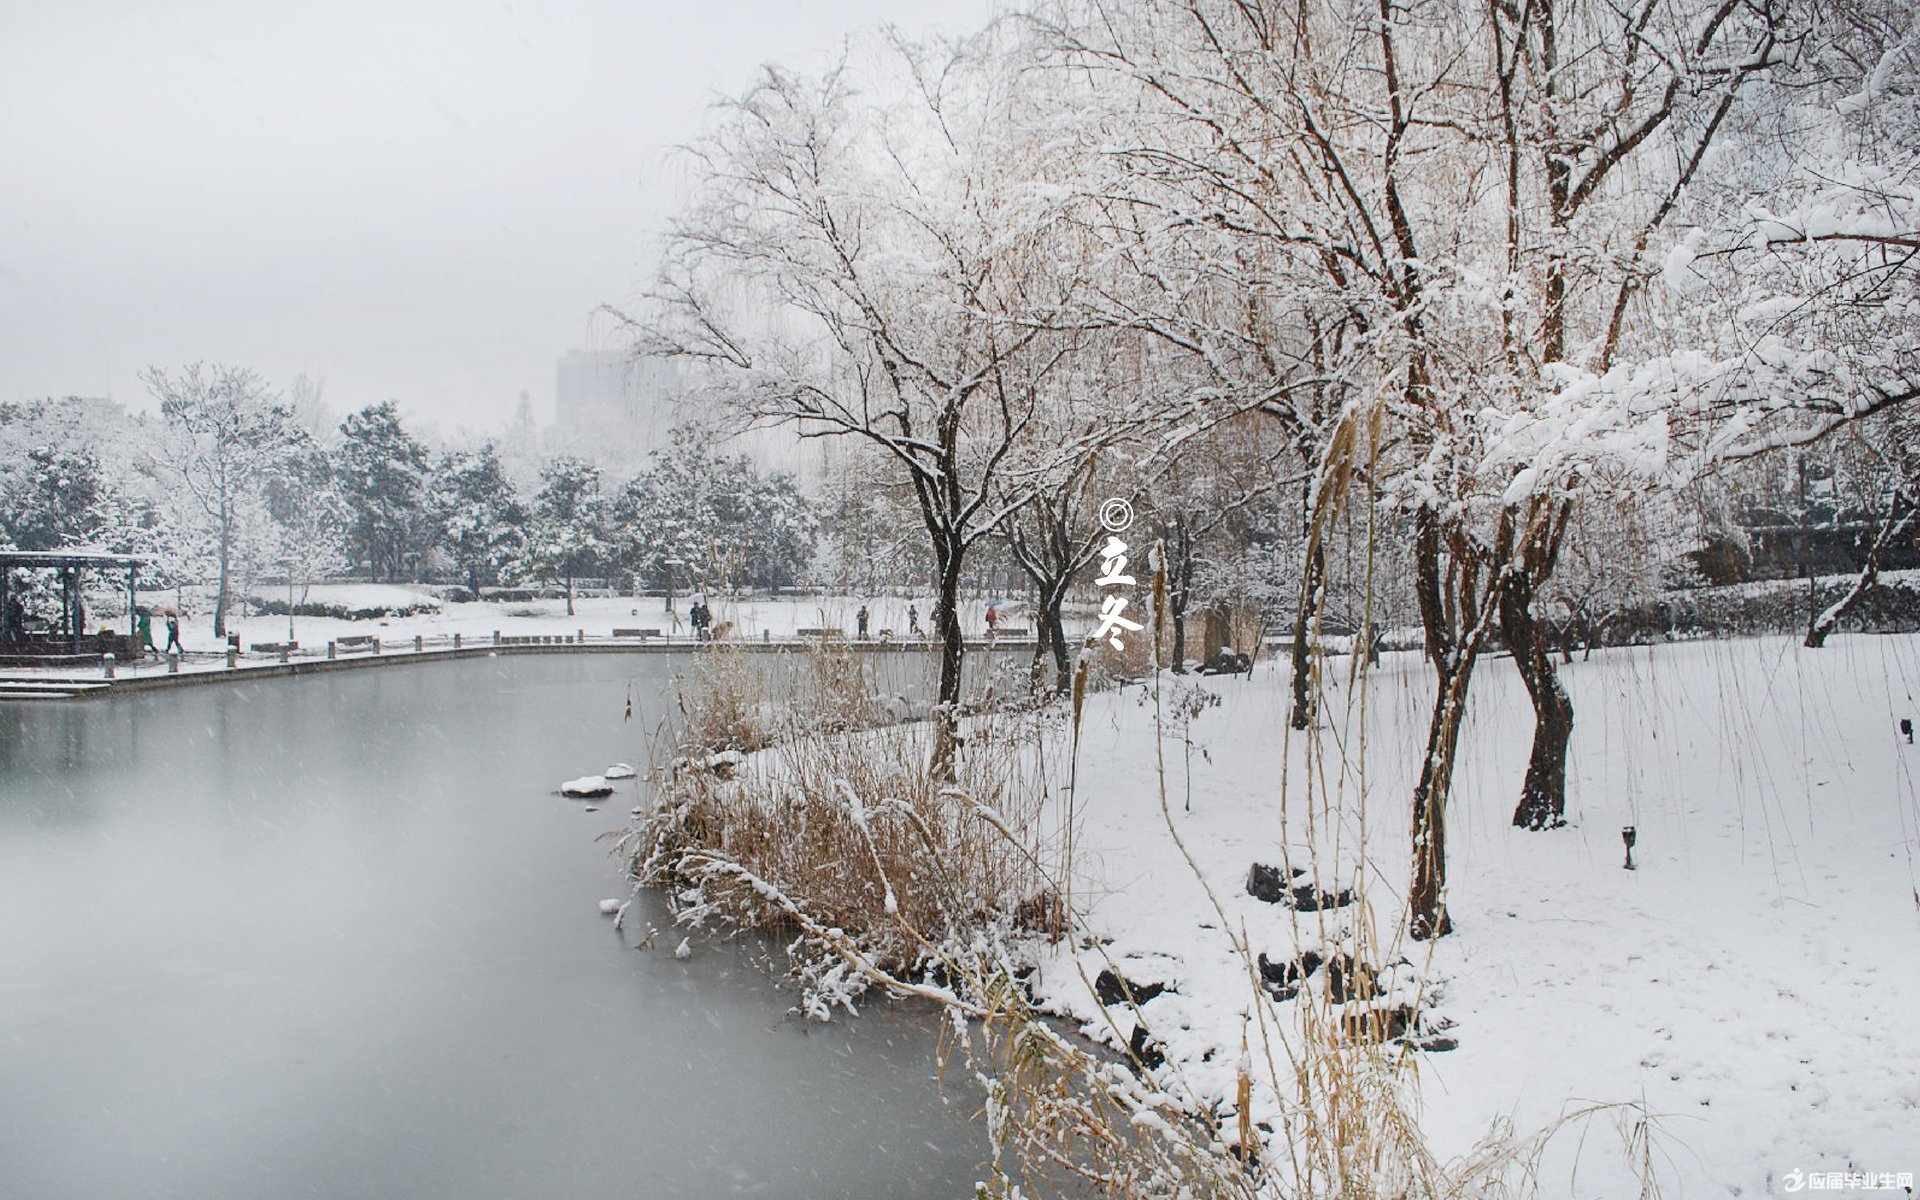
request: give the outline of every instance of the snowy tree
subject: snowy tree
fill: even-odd
[[[0,531],[16,549],[39,551],[72,548],[104,548],[116,540],[119,506],[95,453],[84,447],[69,449],[40,445],[28,451],[26,459],[0,495]]]
[[[1166,550],[1167,607],[1172,636],[1169,660],[1175,673],[1186,673],[1188,617],[1202,595],[1196,583],[1206,563],[1232,559],[1244,553],[1253,539],[1246,534],[1249,523],[1271,525],[1279,490],[1300,483],[1299,471],[1285,468],[1291,447],[1261,436],[1266,430],[1244,418],[1183,441],[1178,451],[1157,470],[1145,489],[1145,507]]]
[[[724,113],[715,134],[698,147],[702,195],[677,232],[647,347],[704,364],[729,375],[733,409],[751,421],[795,425],[801,435],[861,438],[883,454],[914,495],[934,565],[935,630],[940,646],[935,766],[945,772],[957,745],[957,713],[964,655],[957,598],[969,551],[1033,496],[1040,480],[997,493],[1013,448],[1029,435],[1048,380],[1068,352],[1068,339],[1032,317],[1061,310],[1077,281],[1078,254],[1056,254],[1058,191],[1010,153],[1009,133],[1023,128],[1027,101],[1008,60],[988,53],[928,51],[894,41],[875,49],[871,76],[858,80],[846,61],[813,81],[776,68]]]
[[[129,420],[116,404],[70,398],[0,405],[0,536],[16,548],[39,551],[78,546],[126,553],[142,547],[144,535],[154,522],[149,496],[127,460]]]
[[[765,588],[790,586],[806,572],[814,550],[817,520],[790,476],[762,473],[747,455],[716,455],[711,431],[685,425],[674,430],[670,447],[655,453],[653,464],[627,483],[614,501],[614,542],[618,560],[649,588],[665,586],[668,560],[679,560],[707,578]]]
[[[532,500],[531,518],[518,554],[509,565],[507,576],[512,581],[541,580],[561,582],[564,587],[568,616],[574,615],[574,585],[577,577],[595,569],[607,557],[607,504],[601,493],[599,468],[583,460],[562,455],[548,462],[541,472],[541,486]]]
[[[293,414],[253,371],[243,368],[194,364],[173,375],[154,367],[141,375],[151,394],[160,401],[165,427],[156,456],[178,491],[182,508],[189,508],[211,537],[218,575],[214,619],[215,636],[225,636],[230,587],[243,517],[247,506],[258,502],[268,479],[301,440]]]
[[[1213,278],[1265,281],[1249,302],[1275,296],[1288,306],[1256,339],[1306,367],[1275,378],[1312,396],[1326,379],[1330,398],[1300,422],[1318,461],[1308,531],[1328,526],[1354,492],[1385,505],[1412,532],[1415,591],[1436,686],[1415,800],[1412,930],[1416,938],[1446,933],[1444,836],[1446,799],[1473,668],[1492,634],[1505,625],[1535,700],[1540,734],[1521,805],[1522,824],[1552,823],[1571,714],[1547,660],[1530,643],[1533,595],[1552,573],[1567,517],[1598,459],[1626,448],[1589,422],[1575,450],[1544,464],[1507,456],[1511,428],[1529,424],[1569,377],[1660,349],[1660,339],[1627,338],[1647,274],[1641,267],[1752,78],[1775,67],[1794,32],[1773,9],[1669,0],[1623,9],[1581,0],[1516,6],[1355,8],[1338,3],[1279,6],[1172,0],[1122,10],[1095,3],[1064,39],[1078,62],[1130,82],[1142,110],[1162,113],[1165,135],[1133,158],[1159,187],[1150,231],[1189,230],[1219,271],[1194,273],[1203,294]]]
[[[349,563],[344,547],[350,512],[336,485],[331,458],[304,430],[290,450],[266,477],[262,507],[271,524],[260,533],[259,561],[276,566],[288,573],[290,587],[298,589],[297,602],[304,602],[313,579],[345,568]]]
[[[428,487],[427,504],[454,565],[467,584],[470,595],[477,600],[482,585],[494,581],[519,552],[525,532],[526,512],[490,440],[476,450],[446,454],[437,464]]]
[[[398,580],[422,550],[423,489],[427,472],[427,454],[420,442],[404,428],[395,402],[388,401],[349,415],[341,425],[342,441],[334,452],[334,476],[349,510],[349,551],[355,561],[365,563],[370,576]]]
[[[1535,400],[1496,427],[1488,458],[1509,499],[1525,497],[1524,568],[1506,584],[1501,624],[1541,717],[1516,823],[1536,827],[1559,820],[1571,712],[1524,607],[1549,576],[1570,505],[1598,469],[1622,472],[1658,486],[1685,485],[1701,472],[1780,447],[1810,445],[1845,425],[1920,398],[1913,249],[1920,244],[1915,18],[1910,7],[1868,1],[1776,10],[1673,5],[1662,15],[1679,35],[1633,31],[1624,45],[1666,46],[1658,65],[1581,50],[1588,28],[1554,31],[1514,26],[1511,70],[1537,78],[1519,93],[1565,146],[1571,129],[1599,130],[1576,150],[1533,138],[1549,223],[1538,328]],[[1598,88],[1579,83],[1593,69],[1601,72]],[[1580,68],[1553,69],[1555,54]],[[1600,28],[1624,18],[1598,14]]]
[[[818,548],[811,574],[833,588],[869,597],[899,587],[916,586],[930,575],[930,562],[917,505],[910,488],[888,474],[886,464],[858,451],[844,456],[817,490]]]
[[[1880,474],[1881,508],[1871,525],[1857,578],[1843,594],[1811,617],[1803,645],[1811,649],[1820,648],[1850,610],[1871,592],[1891,551],[1904,540],[1911,541],[1920,529],[1920,414],[1905,406],[1872,421],[1874,437],[1864,443],[1882,467]]]
[[[1098,521],[1100,507],[1113,491],[1104,486],[1094,458],[1079,463],[1061,464],[1066,476],[1030,502],[1011,511],[1002,532],[1009,553],[1036,591],[1037,603],[1035,612],[1036,638],[1031,676],[1036,694],[1043,688],[1045,659],[1051,654],[1054,668],[1053,691],[1064,695],[1071,686],[1070,650],[1064,633],[1062,608],[1077,576],[1097,559],[1109,533]]]

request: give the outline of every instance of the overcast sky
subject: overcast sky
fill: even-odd
[[[393,397],[408,415],[452,429],[503,425],[526,389],[542,422],[551,416],[555,361],[567,348],[614,345],[595,305],[629,300],[643,283],[671,199],[672,147],[697,133],[713,98],[745,89],[760,62],[818,65],[846,32],[887,20],[910,30],[970,31],[999,6],[992,0],[535,0],[275,2],[271,0],[68,0],[55,4],[0,0],[0,401],[47,395],[109,395],[135,408],[150,407],[136,373],[199,359],[253,366],[283,386],[300,370],[325,380],[325,400],[340,412]]]

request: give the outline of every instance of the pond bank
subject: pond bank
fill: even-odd
[[[688,640],[553,637],[533,639],[506,638],[454,646],[452,638],[422,639],[416,651],[410,638],[397,639],[379,650],[355,649],[327,657],[325,649],[307,649],[289,654],[285,662],[276,653],[240,652],[229,667],[225,655],[198,653],[181,663],[178,672],[170,672],[164,662],[116,663],[110,678],[99,664],[84,671],[68,669],[13,670],[0,674],[0,701],[78,699],[250,678],[269,678],[365,668],[494,657],[595,654],[686,655],[720,649],[757,654],[803,654],[822,645],[817,639],[789,638],[698,643]],[[831,647],[866,654],[932,651],[938,648],[927,642],[833,640]],[[1033,640],[975,639],[967,642],[969,653],[995,650],[1031,652]]]

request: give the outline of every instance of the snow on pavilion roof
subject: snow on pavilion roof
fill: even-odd
[[[0,550],[0,571],[17,567],[62,568],[87,568],[132,567],[140,565],[142,561],[136,557],[81,550],[63,551],[32,551]]]

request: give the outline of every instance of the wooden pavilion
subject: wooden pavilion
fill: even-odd
[[[135,589],[140,559],[127,556],[77,550],[43,551],[0,550],[0,664],[28,664],[65,665],[93,661],[110,652],[122,661],[136,660],[143,650],[135,638]],[[83,572],[125,570],[128,602],[127,633],[119,634],[104,630],[87,633],[81,587]],[[57,571],[61,590],[60,611],[48,617],[28,614],[13,581],[16,571]]]

